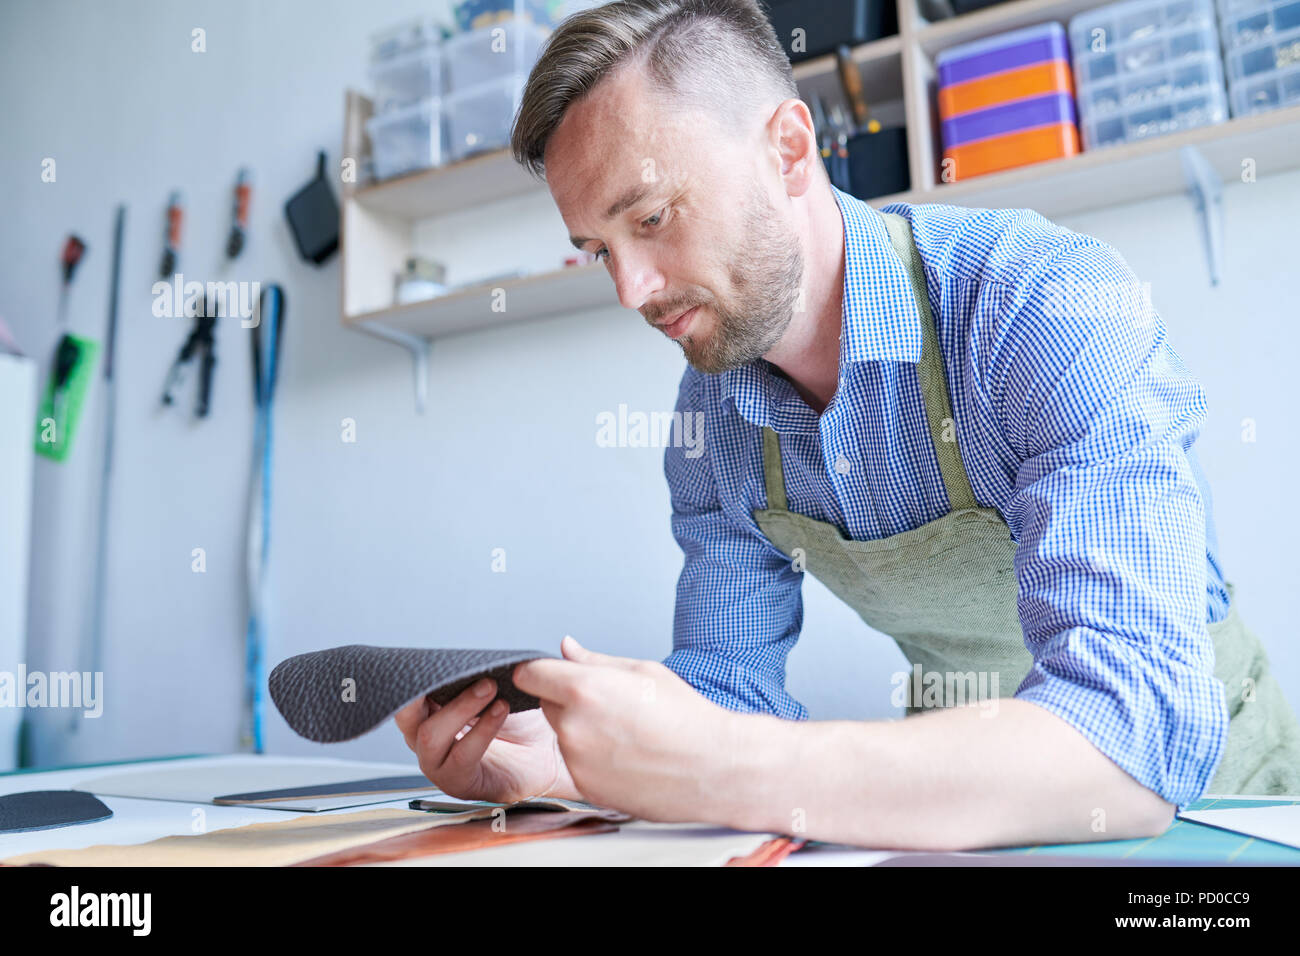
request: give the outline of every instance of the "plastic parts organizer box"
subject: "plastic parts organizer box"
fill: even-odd
[[[1219,0],[1218,7],[1232,115],[1242,116],[1282,107],[1300,105],[1300,0]]]
[[[1048,23],[1001,34],[945,50],[936,57],[939,85],[938,98],[942,137],[945,181],[962,180],[988,173],[1072,155],[1080,151],[1066,31],[1057,23]]]
[[[1225,121],[1228,107],[1212,0],[1128,0],[1079,13],[1070,21],[1069,28],[1076,82],[1081,135],[1086,150],[1115,145]]]

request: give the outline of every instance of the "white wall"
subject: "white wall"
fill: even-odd
[[[297,652],[344,643],[515,646],[554,650],[566,632],[605,652],[658,659],[668,652],[680,553],[671,537],[660,449],[601,449],[594,444],[596,414],[624,403],[636,410],[671,409],[683,363],[676,348],[623,309],[602,310],[435,343],[428,415],[414,414],[406,353],[339,326],[337,261],[320,270],[297,261],[279,207],[311,173],[318,147],[338,161],[344,87],[363,88],[367,37],[376,28],[437,6],[411,0],[366,4],[327,0],[193,2],[17,0],[0,11],[0,115],[5,116],[0,243],[0,310],[32,353],[47,361],[53,347],[58,251],[67,231],[78,231],[91,245],[72,295],[74,329],[103,335],[113,205],[129,204],[119,340],[119,421],[108,583],[105,713],[66,736],[67,717],[39,714],[36,758],[47,764],[234,749],[237,744],[244,627],[242,539],[253,413],[246,333],[231,322],[220,327],[213,415],[197,426],[189,417],[193,380],[178,409],[159,410],[161,381],[190,324],[150,314],[168,190],[183,189],[188,210],[181,271],[206,282],[220,263],[234,171],[247,163],[254,173],[251,241],[232,278],[282,283],[289,303],[278,408],[268,649],[272,663]],[[1300,662],[1289,612],[1289,546],[1298,529],[1284,477],[1295,463],[1287,395],[1294,223],[1300,218],[1300,175],[1228,189],[1228,281],[1211,293],[1189,207],[1176,198],[1101,212],[1065,223],[1116,243],[1152,287],[1179,350],[1210,388],[1211,423],[1198,447],[1214,491],[1226,568],[1237,583],[1246,621],[1260,633],[1292,698],[1300,698]],[[29,667],[50,670],[73,668],[91,581],[96,436],[91,428],[62,466],[39,460],[36,475]],[[810,579],[804,639],[791,657],[791,689],[819,717],[877,717],[901,655]],[[491,241],[510,268],[511,235],[554,226],[545,196],[456,218],[435,240],[456,276],[491,272],[480,250]],[[408,752],[391,726],[350,744],[321,748],[295,737],[271,710],[270,750],[403,760]],[[1241,444],[1240,419],[1257,419],[1259,441]],[[506,548],[508,573],[490,572],[491,550]],[[206,549],[207,573],[191,573],[191,550]],[[206,29],[207,53],[190,52],[194,27]],[[57,182],[40,181],[44,157],[57,159]],[[357,443],[339,439],[344,417],[357,421]]]

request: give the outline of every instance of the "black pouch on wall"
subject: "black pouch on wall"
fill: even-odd
[[[850,187],[849,192],[856,197],[864,200],[906,191],[910,188],[906,127],[884,128],[875,133],[860,133],[847,140]]]
[[[896,0],[769,0],[769,19],[791,62],[795,63],[832,52],[842,43],[854,45],[896,34],[898,30]],[[797,52],[792,50],[796,30],[803,30],[803,50]]]
[[[303,258],[318,265],[326,261],[338,248],[339,234],[339,209],[325,174],[326,153],[319,152],[316,176],[285,203],[285,214],[299,252]]]

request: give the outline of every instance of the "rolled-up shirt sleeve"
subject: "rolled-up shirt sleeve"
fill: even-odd
[[[808,711],[784,689],[787,656],[799,637],[802,625],[801,573],[756,528],[726,513],[720,502],[706,424],[702,455],[674,441],[666,447],[664,467],[672,504],[671,529],[684,554],[684,562],[677,584],[672,653],[662,662],[709,700],[734,711],[771,713],[789,719],[807,719]],[[691,384],[695,375],[689,369],[680,388],[675,410],[685,415],[704,411]]]
[[[1018,532],[1015,566],[1019,588],[1018,611],[1034,664],[1015,696],[1039,705],[1069,722],[1130,776],[1180,808],[1204,793],[1222,757],[1229,722],[1222,685],[1214,676],[1214,650],[1207,630],[1205,505],[1188,454],[1207,414],[1204,392],[1167,340],[1166,328],[1129,267],[1109,245],[1090,240],[1066,249],[1005,290],[996,354],[986,359],[988,397],[1020,462],[1006,517]]]

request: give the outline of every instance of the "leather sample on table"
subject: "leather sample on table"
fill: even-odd
[[[75,849],[51,849],[26,853],[0,860],[5,866],[42,865],[92,867],[111,866],[282,866],[381,841],[400,834],[491,818],[493,810],[486,808],[457,813],[438,814],[398,809],[380,809],[350,813],[308,816],[216,829],[198,835],[173,835],[138,844],[103,844]]]
[[[565,812],[525,811],[510,809],[502,822],[495,819],[481,819],[456,826],[425,830],[398,836],[364,846],[344,850],[299,863],[294,866],[343,866],[387,862],[455,852],[483,849],[531,840],[616,832],[619,824],[632,818],[617,811]]]
[[[352,796],[400,792],[423,789],[433,792],[438,792],[438,787],[422,775],[393,776],[341,782],[217,796],[212,799],[213,804],[227,805],[257,804],[296,799],[304,797],[331,796]]]
[[[0,795],[0,832],[18,832],[51,829],[103,820],[112,816],[112,810],[89,792],[74,790],[43,790]]]
[[[517,689],[510,678],[515,665],[529,660],[554,657],[541,651],[452,649],[390,648],[349,645],[298,655],[276,665],[269,678],[269,689],[273,702],[291,728],[302,737],[324,743],[352,740],[379,726],[409,702],[426,695],[444,705],[480,678],[489,677],[497,682],[497,697],[506,700],[513,713],[540,707],[538,699]]]

